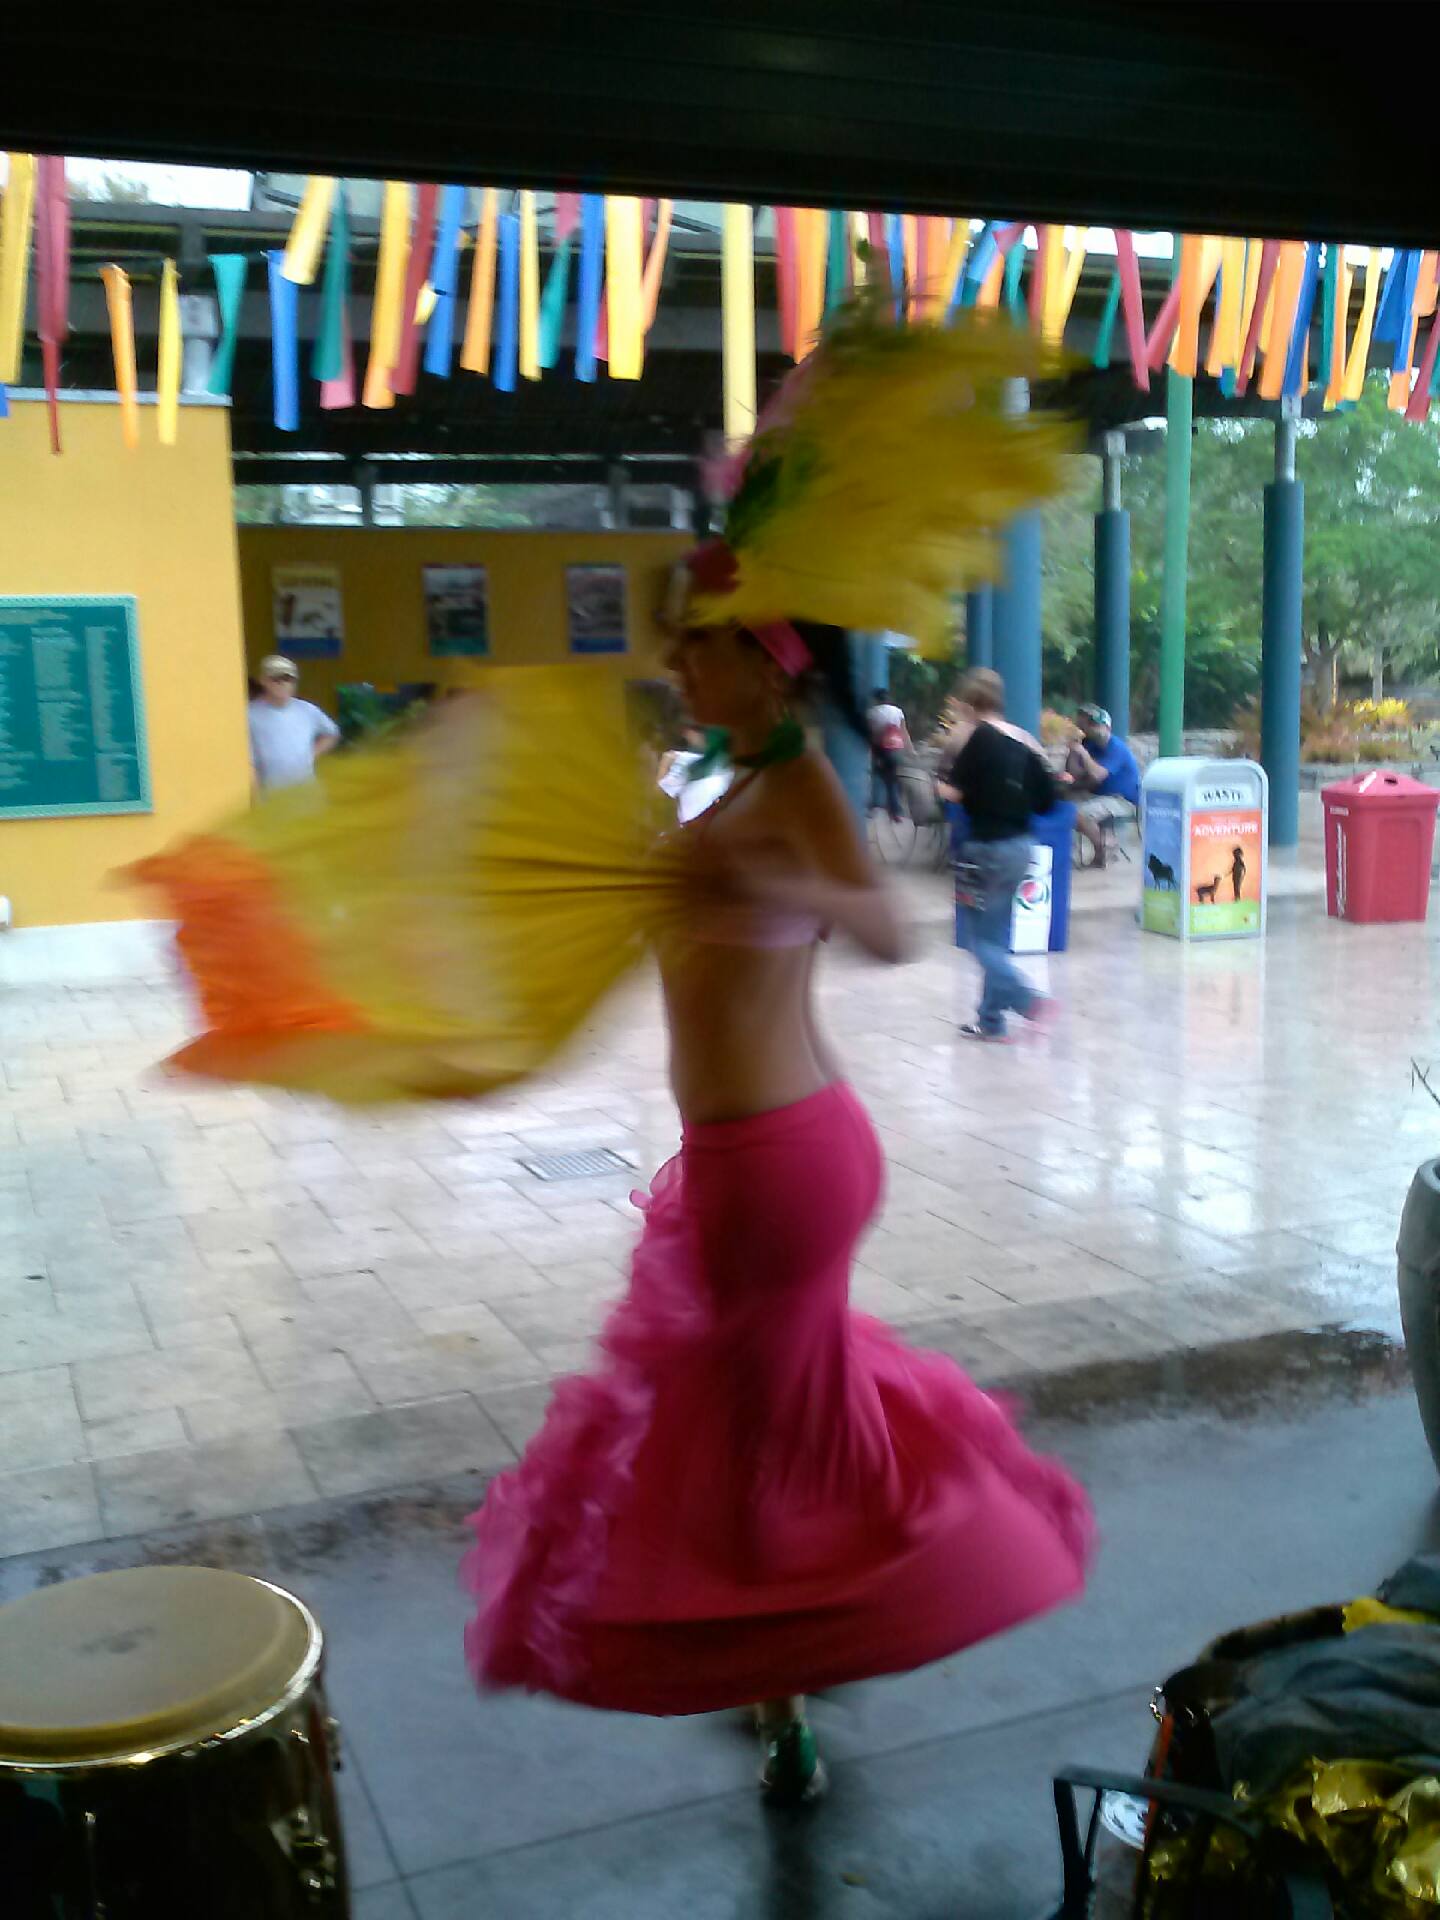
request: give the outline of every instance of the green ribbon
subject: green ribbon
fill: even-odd
[[[221,325],[221,335],[217,345],[206,390],[213,395],[228,396],[231,389],[234,362],[238,339],[240,306],[248,268],[248,255],[227,253],[207,256],[215,278]]]
[[[336,192],[324,270],[320,322],[312,357],[312,375],[318,382],[340,379],[344,368],[344,317],[349,295],[349,234],[346,190],[342,182]]]
[[[846,301],[848,294],[847,258],[848,254],[848,215],[841,210],[830,210],[828,218],[828,239],[824,311],[827,318]]]
[[[544,370],[557,365],[569,286],[573,239],[573,232],[559,242],[551,262],[540,305],[538,336],[538,360]]]
[[[1113,273],[1098,327],[1092,361],[1095,368],[1103,370],[1111,367],[1112,343],[1121,295],[1121,283],[1118,263]]]

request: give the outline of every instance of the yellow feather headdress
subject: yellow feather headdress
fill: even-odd
[[[781,618],[804,619],[854,629],[889,629],[910,635],[924,651],[942,648],[950,631],[954,593],[997,575],[1002,567],[998,533],[1012,516],[1063,489],[1079,432],[1070,420],[1016,404],[1016,383],[1057,373],[1056,355],[996,311],[965,309],[949,324],[896,322],[888,290],[871,286],[831,319],[817,349],[780,388],[738,463],[738,482],[726,516],[724,539],[735,560],[721,587],[697,579],[687,616],[696,623],[753,625]]]

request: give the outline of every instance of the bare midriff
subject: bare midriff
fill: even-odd
[[[691,940],[675,934],[659,951],[670,1035],[670,1078],[682,1121],[698,1124],[746,1117],[790,1105],[821,1090],[836,1077],[833,1063],[815,1027],[811,995],[816,944],[770,948]]]

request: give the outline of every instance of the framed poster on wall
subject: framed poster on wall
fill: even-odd
[[[0,597],[0,819],[149,813],[152,809],[139,664],[138,631],[134,596]]]
[[[480,565],[424,565],[422,575],[428,650],[432,657],[486,657],[490,650],[487,569]]]
[[[571,653],[584,655],[624,653],[627,649],[626,569],[620,565],[574,565],[566,567],[567,626]]]
[[[341,654],[343,645],[343,600],[340,568],[331,566],[294,564],[272,568],[273,616],[275,650],[295,659],[335,658]]]

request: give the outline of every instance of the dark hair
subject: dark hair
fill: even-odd
[[[800,684],[807,691],[828,701],[838,712],[853,732],[868,743],[870,738],[869,726],[855,693],[849,634],[844,628],[799,620],[791,622],[809,648],[814,664],[802,677]]]

